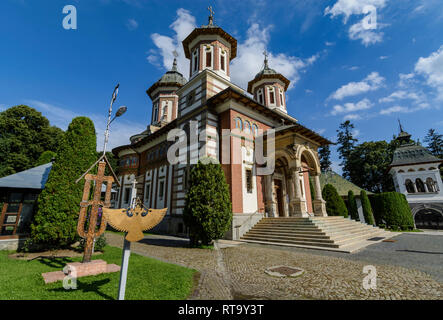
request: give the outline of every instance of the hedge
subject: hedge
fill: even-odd
[[[348,211],[346,205],[344,201],[340,196],[334,186],[330,184],[326,184],[323,189],[322,192],[323,199],[326,201],[326,210],[328,215],[331,216],[344,216],[346,219],[348,216]]]
[[[378,226],[386,227],[393,230],[414,230],[414,222],[411,210],[404,194],[396,192],[386,192],[384,193],[376,194],[371,197],[371,201],[374,209],[376,222]]]
[[[356,221],[359,221],[359,217],[357,205],[356,200],[354,194],[352,190],[351,189],[348,193],[348,212],[352,219]]]
[[[362,190],[360,194],[360,200],[362,204],[362,208],[363,214],[365,221],[365,223],[371,225],[375,225],[374,217],[373,212],[370,201],[365,190]]]

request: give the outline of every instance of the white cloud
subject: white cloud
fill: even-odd
[[[429,108],[430,107],[429,104],[425,103],[423,103],[415,107],[406,107],[397,105],[384,109],[383,108],[380,112],[381,115],[389,115],[393,113],[410,113]]]
[[[398,86],[401,87],[405,87],[409,85],[413,82],[414,82],[414,73],[404,74],[400,73],[399,75],[400,81],[399,79]]]
[[[326,41],[325,44],[327,46],[334,46],[335,44],[335,42],[330,42]]]
[[[258,72],[262,69],[264,60],[263,53],[265,51],[270,39],[270,32],[272,26],[261,28],[258,23],[253,23],[249,28],[247,32],[247,38],[242,42],[238,44],[238,56],[232,61],[231,68],[231,81],[246,89],[248,81],[253,79]],[[290,56],[283,53],[276,53],[268,52],[269,67],[281,73],[291,81],[290,89],[300,78],[300,72],[307,67],[315,62],[319,58],[319,54],[314,55],[304,60],[294,56]]]
[[[379,99],[380,104],[381,103],[392,102],[397,100],[401,100],[408,99],[413,100],[417,102],[422,101],[423,98],[418,95],[417,93],[413,92],[408,92],[403,90],[399,90],[394,92],[390,95],[386,97]]]
[[[438,50],[432,53],[427,57],[420,57],[418,61],[415,66],[415,72],[424,76],[428,85],[436,89],[438,94],[438,99],[443,100],[443,44]]]
[[[134,30],[138,28],[138,22],[134,19],[128,19],[127,24],[126,22],[126,26],[130,31]]]
[[[343,120],[360,120],[361,118],[361,116],[357,114],[347,114],[349,115],[345,115],[343,118]]]
[[[387,56],[380,56],[379,58],[380,60],[384,60],[390,58]]]
[[[175,51],[178,53],[177,61],[178,59],[178,70],[187,78],[189,71],[189,60],[185,57],[182,45],[182,41],[189,35],[196,26],[196,22],[195,17],[192,16],[188,10],[187,10],[181,8],[177,10],[177,19],[169,27],[176,33],[171,37],[155,33],[151,35],[151,38],[158,50],[151,51],[147,58],[149,62],[157,66],[161,65],[158,61],[162,57],[162,66],[167,70],[170,70],[172,66],[174,57],[172,52]]]
[[[259,24],[253,22],[247,31],[246,39],[242,42],[238,42],[237,53],[237,57],[233,60],[230,68],[231,72],[231,81],[246,89],[248,81],[252,80],[261,69],[264,58],[263,54],[270,39],[270,31],[273,26],[271,25],[261,28]],[[196,21],[189,11],[182,9],[177,9],[178,18],[171,24],[170,28],[175,31],[175,35],[171,37],[154,33],[151,37],[157,49],[149,52],[147,59],[152,64],[158,66],[162,66],[168,70],[172,67],[173,57],[172,51],[176,50],[179,53],[178,62],[179,71],[186,77],[189,72],[189,60],[185,58],[181,43],[183,39],[189,35],[196,26]],[[306,59],[302,59],[282,53],[278,53],[268,52],[269,67],[281,73],[291,81],[291,88],[300,79],[300,73],[307,67],[312,64],[319,58],[320,54],[316,54]],[[160,58],[162,58],[162,63],[159,62]]]
[[[380,76],[378,72],[373,72],[366,77],[366,78],[359,82],[351,82],[341,87],[334,92],[329,98],[330,99],[342,100],[343,99],[350,96],[353,96],[372,91],[379,89],[382,85],[385,79],[384,77]]]
[[[339,0],[331,7],[327,6],[323,14],[330,15],[332,19],[343,14],[344,17],[343,24],[347,24],[348,20],[351,15],[365,15],[362,20],[352,25],[349,29],[349,37],[353,40],[361,40],[363,45],[367,46],[382,41],[383,33],[375,31],[379,28],[384,26],[377,22],[377,11],[382,8],[385,7],[387,0]]]
[[[356,103],[346,103],[342,105],[336,105],[334,106],[332,112],[331,110],[331,115],[343,114],[350,113],[358,111],[370,109],[373,105],[367,98],[364,99]]]
[[[78,114],[68,109],[40,101],[36,100],[25,100],[24,102],[42,113],[49,120],[51,125],[54,125],[64,130],[66,130],[74,117],[85,116],[91,119],[94,123],[97,136],[97,151],[103,150],[104,138],[104,133],[106,128],[107,116],[107,109],[102,115],[94,114]],[[107,150],[110,151],[111,149],[121,145],[126,145],[130,143],[129,138],[133,135],[140,133],[146,129],[145,125],[124,119],[124,116],[113,122],[110,128],[110,133],[108,146]]]

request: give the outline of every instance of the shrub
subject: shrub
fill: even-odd
[[[372,196],[372,201],[376,215],[376,219],[377,225],[385,224],[387,228],[394,230],[410,230],[414,229],[414,222],[411,210],[404,194],[396,192],[386,192],[378,194]]]
[[[104,234],[101,235],[95,239],[94,247],[94,251],[99,251],[103,252],[105,247],[107,244],[106,239]],[[80,239],[80,243],[77,249],[83,252],[84,251],[84,247],[86,240],[83,238]]]
[[[359,217],[357,205],[356,200],[354,194],[352,190],[351,189],[348,193],[348,212],[352,219],[358,221],[359,221]]]
[[[365,223],[371,225],[375,225],[373,212],[372,209],[371,204],[368,198],[367,194],[365,190],[362,190],[360,194],[360,198],[362,205],[363,214],[365,221]]]
[[[96,136],[93,122],[89,118],[83,117],[78,117],[73,119],[68,128],[57,151],[57,158],[53,165],[44,189],[40,194],[37,201],[37,210],[31,228],[30,244],[36,245],[40,245],[46,248],[59,248],[66,247],[75,242],[78,238],[76,229],[80,207],[79,206],[82,197],[84,180],[75,183],[76,179],[80,177],[96,160]]]
[[[205,246],[210,245],[213,240],[222,238],[229,228],[232,220],[232,207],[228,185],[226,182],[224,174],[220,164],[211,163],[205,164],[200,161],[191,169],[189,180],[189,188],[186,195],[183,216],[184,223],[189,228],[190,240],[190,245],[194,247],[201,244]]]
[[[337,191],[334,186],[330,184],[326,184],[323,189],[322,192],[323,199],[326,201],[326,210],[329,216],[344,216],[346,219],[348,216],[348,211],[345,204],[344,200],[340,197]]]

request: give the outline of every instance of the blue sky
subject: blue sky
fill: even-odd
[[[266,49],[270,54],[270,66],[288,77],[292,82],[288,94],[288,112],[303,124],[334,141],[337,127],[347,118],[355,125],[357,138],[361,141],[388,139],[398,132],[397,118],[401,119],[403,127],[421,141],[430,127],[443,132],[443,3],[439,0],[334,0],[236,1],[81,0],[3,0],[0,4],[0,110],[19,104],[27,104],[42,112],[53,124],[65,129],[71,118],[78,115],[87,115],[95,121],[98,134],[98,144],[101,146],[108,105],[115,84],[120,81],[120,91],[116,106],[127,105],[128,113],[113,123],[110,141],[111,147],[128,142],[129,136],[143,130],[150,121],[150,101],[145,92],[172,64],[172,52],[175,48],[179,53],[179,67],[187,77],[187,60],[183,57],[181,41],[194,27],[207,23],[208,5],[213,5],[215,13],[215,23],[238,39],[238,57],[232,61],[231,80],[242,87],[259,71],[263,64],[262,52]],[[65,30],[62,25],[64,5],[74,5],[77,10],[77,30]],[[336,170],[338,161],[334,151],[333,159]],[[367,20],[375,12],[376,22]]]

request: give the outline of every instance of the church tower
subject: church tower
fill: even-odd
[[[166,72],[160,79],[149,88],[146,92],[152,101],[152,107],[151,126],[161,127],[175,119],[177,117],[178,99],[177,90],[187,83],[187,81],[182,74],[178,72],[177,67],[176,53],[174,52],[175,57],[172,68],[171,70]]]
[[[230,82],[230,61],[236,57],[237,51],[237,41],[230,35],[221,28],[214,24],[213,13],[212,7],[209,7],[210,13],[208,24],[194,29],[182,42],[186,58],[190,59],[190,69],[189,78],[190,80],[206,69],[211,70]]]
[[[251,94],[257,102],[269,108],[278,110],[287,113],[285,92],[288,88],[290,81],[282,75],[269,67],[268,62],[267,53],[264,52],[265,57],[264,64],[264,68],[257,74],[253,80],[249,81],[247,91]]]

